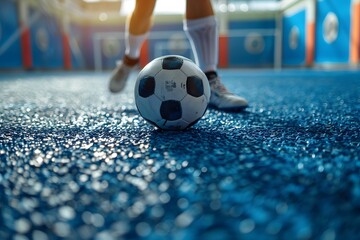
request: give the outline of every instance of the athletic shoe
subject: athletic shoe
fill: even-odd
[[[132,65],[126,64],[127,58],[126,60],[126,56],[124,60],[117,63],[117,67],[113,70],[110,80],[109,85],[109,89],[112,93],[116,93],[120,92],[125,88],[126,82],[131,72],[131,71],[135,69],[137,65],[138,59],[134,60],[133,59]]]
[[[211,107],[222,111],[226,111],[235,112],[240,111],[248,107],[248,103],[247,100],[228,91],[221,81],[216,72],[208,72],[206,74],[209,80],[209,81],[211,92],[209,107]]]

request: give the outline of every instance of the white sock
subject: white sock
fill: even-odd
[[[217,67],[218,59],[218,35],[217,24],[215,16],[210,16],[206,17],[192,20],[185,19],[183,23],[184,30],[187,36],[190,41],[193,52],[195,56],[195,60],[198,65],[202,71],[206,72],[211,71],[216,71]]]
[[[140,51],[143,43],[147,37],[149,33],[145,33],[140,35],[134,35],[128,32],[130,31],[126,30],[125,33],[125,55],[133,59],[135,59],[139,58],[140,55]]]

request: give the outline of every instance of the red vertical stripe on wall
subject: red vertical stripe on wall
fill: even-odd
[[[144,67],[148,62],[149,64],[150,59],[149,54],[149,44],[148,40],[145,40],[142,46],[140,54],[140,63],[139,63],[141,67]]]
[[[219,38],[219,62],[218,66],[222,68],[224,68],[228,67],[228,36],[226,35],[220,35]]]
[[[306,65],[311,66],[314,62],[315,41],[315,23],[313,22],[309,22],[307,25],[306,44]]]
[[[360,3],[354,3],[352,9],[352,14],[351,31],[350,50],[350,59],[352,63],[359,63],[360,57],[360,8]]]
[[[68,70],[72,68],[71,55],[71,51],[69,37],[66,33],[63,32],[62,35],[63,52],[64,62],[64,68]]]
[[[30,31],[28,27],[24,27],[24,29],[21,33],[20,37],[21,47],[22,56],[23,66],[26,69],[28,69],[32,67],[32,55],[31,42],[31,38]],[[20,25],[23,26],[23,24]]]

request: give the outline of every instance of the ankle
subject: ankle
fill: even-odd
[[[210,80],[216,78],[218,75],[216,71],[209,71],[205,72],[205,74],[208,80]]]
[[[140,58],[132,58],[126,55],[124,55],[123,59],[123,63],[128,66],[132,67],[136,65],[137,63],[138,65],[139,59]]]

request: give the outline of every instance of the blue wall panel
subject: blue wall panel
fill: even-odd
[[[190,43],[187,38],[184,31],[183,32],[183,27],[182,23],[175,23],[173,24],[159,24],[153,27],[152,32],[150,36],[149,47],[149,56],[150,60],[161,56],[166,55],[174,54],[181,55],[194,61],[194,56],[191,49]]]
[[[86,68],[91,69],[95,68],[94,67],[94,60],[93,41],[93,33],[95,32],[92,28],[92,27],[85,25],[86,26],[81,26],[82,28],[82,41],[81,39],[82,48],[85,60],[84,59]]]
[[[250,36],[253,34],[260,36],[263,46],[260,52],[250,52],[246,50],[247,40],[249,36],[237,36],[229,38],[229,66],[236,66],[240,65],[247,66],[272,66],[274,63],[274,40],[273,31],[275,27],[275,21],[272,19],[264,20],[240,21],[230,22],[230,31],[245,30],[252,29]],[[95,68],[94,55],[94,49],[93,44],[95,35],[103,35],[103,39],[100,41],[101,55],[101,63],[102,69],[111,69],[115,67],[115,62],[123,57],[125,46],[124,39],[118,39],[119,35],[124,31],[123,26],[84,26],[83,31],[82,48],[87,68]],[[178,54],[194,60],[194,56],[187,38],[184,32],[182,23],[176,23],[172,24],[158,24],[153,27],[150,32],[148,45],[149,49],[149,61],[157,57],[170,54]],[[265,35],[261,35],[264,28],[267,32]],[[252,46],[256,48],[258,43],[255,41]],[[112,38],[108,33],[117,35]],[[103,40],[109,38],[105,36],[110,36],[109,40]]]
[[[32,45],[31,44],[32,49],[33,63],[34,68],[41,68],[39,69],[48,68],[55,68],[62,69],[64,64],[63,63],[63,51],[61,30],[59,25],[55,18],[50,16],[45,15],[41,13],[39,18],[34,23],[30,28]],[[35,10],[31,10],[30,13],[31,14],[30,18],[35,14],[37,14]]]
[[[275,27],[275,21],[272,19],[266,19],[264,20],[251,20],[233,21],[229,22],[229,43],[228,47],[229,51],[229,62],[228,60],[230,66],[270,66],[274,64],[274,36],[267,33],[265,35],[261,30],[272,31]],[[243,32],[237,33],[237,30],[243,30],[247,32],[245,33]]]
[[[124,32],[124,26],[121,25],[117,26],[98,26],[82,25],[81,30],[82,36],[80,42],[80,47],[84,61],[85,68],[91,69],[95,69],[95,54],[94,43],[99,44],[100,56],[100,61],[103,69],[112,69],[116,66],[116,61],[121,60],[124,53],[124,40],[118,37]],[[99,41],[94,39],[96,35],[101,36],[103,39]],[[102,40],[104,39],[111,39],[109,40]]]
[[[15,32],[19,30],[19,24],[16,4],[14,1],[2,0],[0,2],[0,68],[22,68],[21,48],[20,41],[18,37],[11,41],[11,44],[7,44],[9,39]]]
[[[305,63],[306,47],[305,43],[306,35],[306,22],[305,15],[306,11],[304,9],[296,12],[292,15],[285,15],[283,18],[283,37],[282,41],[283,45],[282,54],[282,61],[284,65],[304,65]]]
[[[124,26],[83,26],[82,50],[85,59],[85,63],[88,68],[95,68],[94,55],[95,57],[94,47],[95,35],[102,36],[102,38],[98,43],[101,50],[101,63],[102,69],[112,69],[115,67],[116,61],[121,60],[125,51],[125,44],[124,39],[119,39],[119,36],[124,35]],[[194,60],[190,45],[183,30],[182,23],[177,23],[175,24],[158,24],[153,27],[150,32],[148,46],[148,53],[150,61],[157,57],[170,54],[178,54],[191,59]],[[184,50],[177,48],[180,44],[186,47]],[[170,41],[175,41],[175,44],[171,45]],[[175,48],[171,47],[175,45]]]
[[[317,12],[316,31],[315,54],[315,63],[348,63],[349,59],[350,26],[350,12],[351,0],[341,0],[341,4],[338,0],[317,0]],[[332,42],[327,42],[324,36],[324,21],[326,17],[330,12],[334,13],[338,19],[338,35],[336,39]]]
[[[106,39],[101,41],[101,55],[102,67],[105,69],[110,69],[114,68],[117,61],[122,59],[125,51],[125,42],[122,40],[117,39],[113,39],[109,38],[111,39]]]
[[[86,68],[85,57],[84,52],[85,54],[85,50],[83,46],[83,31],[82,27],[78,25],[73,24],[70,26],[69,41],[70,39],[71,56],[72,68],[75,69],[82,69]]]

